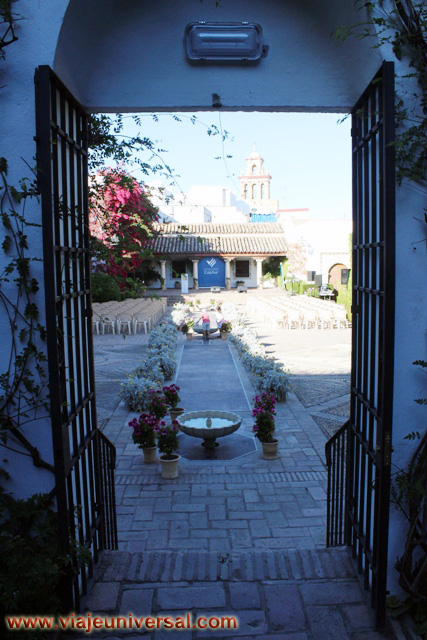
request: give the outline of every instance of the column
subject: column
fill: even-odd
[[[161,272],[161,288],[162,290],[166,290],[166,260],[160,260]]]
[[[260,288],[262,287],[261,279],[262,277],[262,265],[264,258],[255,258],[256,262],[257,280],[257,287]]]
[[[224,259],[225,263],[225,277],[226,289],[229,290],[230,290],[231,285],[230,284],[230,276],[231,278],[230,271],[230,266],[231,260],[230,258],[226,258]]]
[[[195,290],[198,290],[198,264],[199,260],[198,259],[194,259],[192,260],[193,264],[193,285]]]

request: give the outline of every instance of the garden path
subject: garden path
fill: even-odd
[[[183,404],[187,410],[215,406],[237,411],[244,418],[238,434],[241,440],[232,446],[234,459],[221,460],[221,443],[215,460],[190,459],[190,455],[180,461],[180,476],[175,480],[162,480],[157,465],[143,465],[140,452],[131,441],[128,420],[133,416],[120,403],[105,426],[105,432],[116,444],[118,456],[116,475],[120,552],[105,552],[86,606],[93,613],[149,615],[180,615],[190,609],[194,615],[236,615],[239,620],[239,630],[214,632],[216,639],[247,638],[287,640],[370,640],[385,638],[374,631],[370,611],[346,551],[325,549],[325,529],[326,473],[323,456],[325,436],[295,393],[278,406],[277,423],[281,454],[277,461],[263,461],[259,450],[245,451],[243,440],[252,443],[250,402],[256,393],[231,344],[216,338],[206,345],[200,337],[187,342],[180,338],[178,349],[179,366],[177,377]],[[95,341],[96,349],[102,344],[97,361],[105,378],[108,368],[108,352],[123,339],[105,335]],[[203,630],[191,629],[178,632],[154,631],[154,638],[175,638],[196,640],[210,634]],[[142,359],[146,336],[127,337],[129,353],[139,351]],[[121,634],[116,631],[106,636],[111,640]],[[193,448],[203,449],[194,438]],[[139,630],[133,637],[145,637]]]

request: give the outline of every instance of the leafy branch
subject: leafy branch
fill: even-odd
[[[12,6],[15,0],[0,0],[0,59],[5,59],[5,48],[18,40],[15,32],[17,16],[12,11]]]
[[[358,39],[375,38],[375,49],[389,44],[397,60],[405,61],[410,71],[398,77],[402,82],[412,78],[416,81],[418,89],[410,93],[405,87],[406,82],[400,84],[399,90],[400,94],[396,96],[396,118],[399,131],[395,140],[396,156],[396,176],[399,183],[404,179],[426,184],[427,177],[427,5],[423,2],[414,2],[410,0],[392,0],[393,9],[388,9],[389,3],[384,0],[356,0],[355,4],[359,10],[367,9],[372,17],[367,21],[358,23],[350,27],[340,26],[335,30],[335,36],[343,41],[351,36]]]

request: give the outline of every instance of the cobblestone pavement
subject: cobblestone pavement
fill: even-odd
[[[261,342],[270,347],[271,354],[284,364],[291,373],[291,384],[295,394],[324,434],[328,439],[349,418],[350,412],[351,331],[351,329],[331,330],[296,330],[286,331],[258,324],[255,318],[249,318],[249,325],[256,329]],[[245,312],[245,307],[241,304],[241,309]]]
[[[162,480],[157,465],[142,464],[142,454],[130,440],[129,414],[121,403],[103,421],[105,434],[113,440],[117,449],[116,485],[120,551],[104,553],[86,607],[93,613],[177,616],[189,611],[194,615],[235,615],[239,620],[239,629],[230,631],[154,631],[154,638],[248,638],[287,640],[372,640],[386,637],[374,631],[371,612],[345,549],[325,550],[326,470],[324,464],[325,435],[313,418],[331,415],[344,422],[347,403],[344,382],[338,382],[333,391],[327,381],[319,402],[310,404],[302,391],[290,394],[287,402],[278,405],[277,426],[281,453],[276,461],[263,461],[259,448],[242,456],[237,446],[233,460],[221,461],[220,444],[216,460],[181,459],[178,479]],[[251,401],[255,392],[231,344],[220,340],[184,342],[181,338],[178,348],[179,366],[177,380],[185,409],[219,406],[237,411],[242,417],[241,437],[251,438]],[[349,339],[348,332],[318,331],[319,352],[310,370],[310,338],[291,331],[277,335],[263,327],[257,327],[260,340],[271,343],[275,352],[296,375],[307,376],[349,376]],[[114,404],[107,382],[114,383],[143,356],[147,338],[143,334],[125,339],[103,335],[95,340],[97,376],[107,386],[98,390],[99,416]],[[321,332],[329,349],[327,359],[322,350]],[[136,631],[130,637],[144,637],[149,632]],[[104,637],[112,640],[122,632],[116,631]],[[298,344],[308,348],[298,356]]]

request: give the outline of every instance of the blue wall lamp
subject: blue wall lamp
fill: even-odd
[[[187,24],[184,41],[187,58],[192,62],[230,62],[255,63],[267,55],[268,46],[264,45],[262,39],[262,29],[259,24],[246,22],[236,23],[220,23],[195,22]]]

